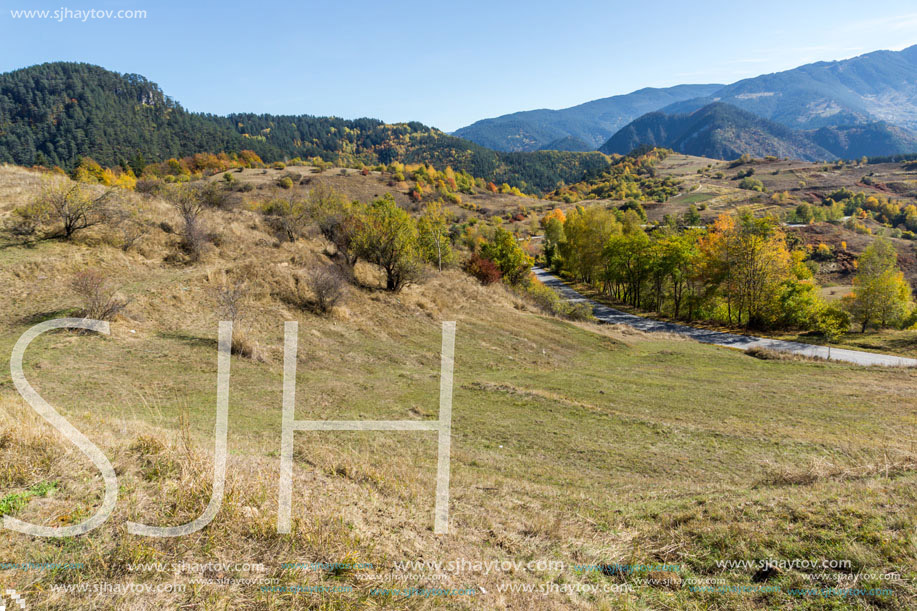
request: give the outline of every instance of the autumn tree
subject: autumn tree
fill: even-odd
[[[655,227],[649,233],[636,210],[610,212],[600,205],[572,210],[557,235],[551,236],[554,219],[547,215],[543,220],[546,252],[556,243],[558,252],[553,255],[553,265],[577,279],[600,287],[606,295],[637,308],[654,309],[661,314],[670,313],[674,318],[699,316],[724,320],[730,324],[754,327],[813,328],[816,314],[823,306],[811,271],[805,261],[806,251],[792,250],[777,219],[770,217],[759,218],[748,212],[721,215],[709,228],[679,229],[676,223]]]
[[[853,293],[844,300],[852,316],[861,326],[861,333],[871,326],[885,328],[899,324],[911,308],[911,289],[897,265],[897,252],[889,239],[879,238],[869,245],[857,259],[857,273],[853,282]]]
[[[481,255],[487,259],[491,260],[500,270],[504,279],[511,284],[517,284],[526,278],[534,262],[532,258],[523,249],[513,234],[502,227],[496,227],[492,240],[484,243],[481,248]]]
[[[443,208],[442,201],[436,201],[426,204],[417,222],[419,246],[421,254],[425,260],[436,265],[441,272],[444,265],[451,263],[454,258],[451,241],[449,235],[449,215]]]
[[[598,280],[603,266],[602,256],[605,245],[612,236],[621,233],[621,225],[617,220],[614,213],[599,206],[592,206],[588,208],[578,206],[567,216],[564,226],[565,242],[559,245],[559,251],[564,261],[564,268],[580,281],[591,282]]]
[[[850,318],[848,314],[845,310],[832,306],[825,306],[819,310],[814,320],[814,329],[822,335],[828,345],[828,356],[829,360],[831,356],[831,344],[836,342],[850,329]]]
[[[263,210],[269,224],[282,238],[292,242],[304,236],[307,228],[312,221],[309,207],[304,199],[295,193],[291,193],[287,198],[276,198],[269,201],[264,205]]]
[[[721,215],[714,224],[712,230],[701,242],[708,278],[717,285],[726,302],[727,316],[730,323],[744,324],[746,328],[753,326],[764,326],[773,321],[777,312],[776,298],[780,284],[789,277],[791,270],[791,257],[786,245],[785,235],[774,218],[756,218],[749,211],[737,215],[731,214]]]
[[[686,213],[685,213],[683,221],[685,225],[690,227],[695,226],[701,225],[702,221],[702,218],[694,204],[690,204]]]
[[[307,212],[317,224],[322,236],[334,245],[346,270],[352,271],[358,260],[359,254],[356,244],[356,239],[360,229],[362,206],[357,203],[348,202],[342,194],[329,187],[320,184],[310,191],[305,204]]]
[[[666,235],[655,244],[655,255],[653,259],[653,268],[654,286],[657,311],[662,311],[663,305],[663,286],[668,285],[669,296],[672,302],[672,314],[675,319],[679,318],[685,294],[692,276],[698,255],[695,235],[691,233]]]
[[[604,289],[617,299],[636,307],[640,306],[643,293],[643,287],[651,273],[651,241],[643,230],[614,235],[608,239],[602,252]]]
[[[386,290],[398,292],[407,284],[416,280],[419,276],[421,264],[418,242],[417,228],[412,218],[404,209],[400,208],[390,194],[386,194],[371,203],[360,217],[354,238],[355,252],[367,261],[379,266],[386,275]]]
[[[556,257],[560,263],[560,259],[557,255],[559,246],[566,241],[564,230],[564,224],[566,217],[561,209],[556,208],[540,218],[540,224],[544,233],[543,244],[543,253],[547,267],[554,267],[554,261]]]

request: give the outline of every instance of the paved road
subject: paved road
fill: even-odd
[[[536,267],[533,271],[539,279],[569,301],[591,303],[596,318],[603,322],[611,324],[623,324],[647,332],[668,332],[687,336],[699,342],[745,350],[754,347],[793,353],[810,357],[816,357],[865,365],[899,366],[912,367],[917,366],[917,359],[837,348],[833,348],[829,351],[827,347],[811,345],[803,343],[756,337],[696,328],[684,325],[656,320],[626,313],[588,299],[570,287],[561,280],[547,271]]]

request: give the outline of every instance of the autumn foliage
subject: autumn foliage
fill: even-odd
[[[473,254],[465,265],[465,271],[480,281],[484,285],[492,284],[500,281],[502,277],[502,273],[493,261],[478,254]]]

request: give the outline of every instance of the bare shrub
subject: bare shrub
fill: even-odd
[[[234,323],[234,329],[236,324],[242,321],[247,315],[247,303],[249,292],[248,286],[243,282],[238,283],[224,280],[222,284],[213,290],[213,294],[219,313],[221,320],[227,320]]]
[[[110,204],[115,195],[114,189],[109,189],[98,195],[82,184],[68,180],[52,180],[46,183],[36,198],[29,205],[15,209],[13,231],[23,235],[34,233],[39,227],[49,232],[55,230],[58,237],[69,240],[79,231],[99,224],[105,221],[110,213]]]
[[[127,221],[119,225],[118,229],[121,237],[121,249],[127,253],[135,243],[147,233],[147,225],[138,219],[132,218]]]
[[[275,292],[275,294],[280,300],[289,305],[301,310],[309,310],[311,306],[311,296],[310,291],[303,275],[297,273],[284,280]]]
[[[248,284],[243,281],[233,281],[224,277],[221,284],[212,290],[212,294],[217,307],[220,320],[233,322],[232,330],[231,353],[251,360],[264,361],[263,356],[256,343],[248,337],[242,324],[249,316],[250,298],[251,292]]]
[[[305,272],[296,272],[288,276],[284,281],[280,282],[278,288],[274,293],[282,301],[298,309],[324,315],[330,313],[334,308],[345,297],[347,281],[347,268],[332,265],[316,267]]]
[[[211,181],[204,184],[196,189],[198,198],[205,207],[227,210],[234,208],[237,201],[230,192],[222,185],[215,181]],[[230,174],[225,174],[225,176],[233,176]]]
[[[315,312],[321,314],[329,314],[345,294],[345,280],[337,267],[331,266],[313,268],[306,274],[306,284],[314,296],[312,307]]]
[[[33,204],[20,207],[14,209],[5,226],[13,235],[23,237],[30,237],[36,234],[41,224],[41,216],[38,208]]]
[[[118,236],[118,243],[122,250],[126,252],[141,238],[147,233],[149,226],[142,218],[137,208],[119,207],[112,210],[109,216],[109,223]]]
[[[243,332],[234,330],[232,338],[231,349],[231,354],[255,361],[263,362],[266,360],[264,355],[256,342],[252,340]]]
[[[117,290],[109,280],[98,270],[91,269],[78,273],[71,281],[71,288],[82,301],[81,317],[98,320],[110,321],[128,305],[128,301],[117,295]]]
[[[292,242],[305,235],[306,230],[311,222],[311,218],[306,203],[293,193],[287,198],[279,198],[271,200],[264,205],[262,209],[268,224],[277,234],[280,239]]]
[[[163,193],[164,189],[162,181],[157,179],[142,178],[137,180],[135,187],[135,192],[146,195],[160,195]]]
[[[757,346],[753,346],[744,350],[745,354],[761,360],[803,361],[820,361],[825,360],[814,356],[809,356],[787,352],[769,349]]]
[[[208,241],[209,236],[202,218],[204,206],[197,189],[182,185],[169,191],[168,199],[179,215],[182,221],[180,246],[192,262],[200,259]]]

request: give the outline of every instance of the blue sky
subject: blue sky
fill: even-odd
[[[777,1],[754,3],[715,0],[643,2],[608,0],[550,2],[497,0],[469,2],[326,0],[256,2],[56,0],[3,0],[0,15],[0,72],[53,60],[91,62],[119,72],[137,72],[160,84],[164,91],[190,109],[221,114],[237,111],[370,117],[391,121],[417,120],[450,131],[482,118],[533,108],[560,108],[645,87],[706,82],[729,82],[814,61],[840,59],[879,49],[898,49],[917,43],[917,6],[911,1]],[[96,19],[13,19],[11,9],[72,10],[146,10],[147,18],[134,20]]]

